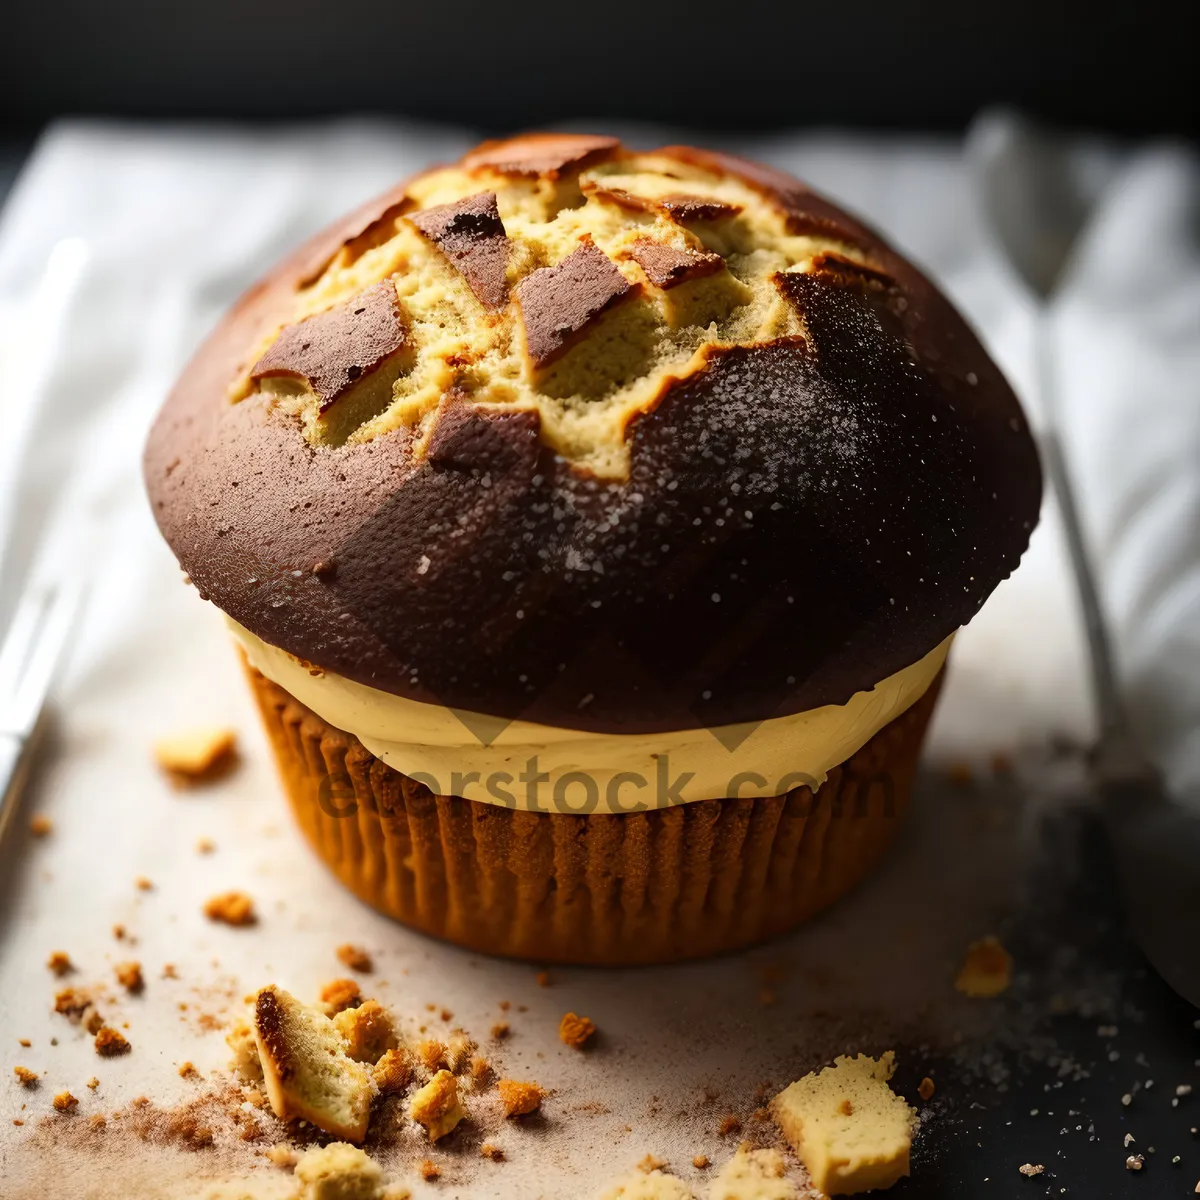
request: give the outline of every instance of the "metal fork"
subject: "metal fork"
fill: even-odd
[[[22,597],[0,652],[0,841],[18,805],[20,791],[26,781],[43,713],[81,604],[82,590],[78,586],[62,584],[32,586]]]

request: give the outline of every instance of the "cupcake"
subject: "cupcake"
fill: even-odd
[[[875,233],[791,177],[749,161],[678,145],[640,154],[607,137],[543,134],[490,143],[400,185],[304,245],[240,300],[189,364],[151,431],[144,467],[160,530],[200,594],[223,612],[241,652],[299,827],[335,875],[367,903],[413,927],[485,952],[563,962],[663,961],[730,950],[788,930],[866,876],[898,832],[953,635],[1018,563],[1038,514],[1041,483],[1034,445],[1015,396],[968,326],[933,285]]]

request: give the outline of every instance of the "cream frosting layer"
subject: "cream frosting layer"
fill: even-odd
[[[833,767],[844,761],[927,692],[947,657],[953,634],[921,659],[847,701],[755,723],[648,734],[603,734],[488,717],[403,698],[309,666],[225,618],[253,666],[331,725],[356,736],[373,755],[435,792],[527,811],[581,815],[594,813],[627,814],[712,798],[777,796],[802,785],[818,787]]]

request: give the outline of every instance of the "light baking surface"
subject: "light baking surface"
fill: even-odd
[[[416,1166],[429,1152],[413,1127],[381,1158],[390,1176],[420,1195],[590,1197],[650,1153],[693,1182],[705,1175],[689,1164],[700,1153],[720,1167],[742,1136],[771,1139],[774,1129],[753,1119],[763,1084],[773,1091],[843,1051],[957,1053],[964,1072],[984,1073],[999,1009],[957,995],[952,979],[966,944],[997,929],[1020,899],[1027,824],[1071,779],[1072,765],[1045,761],[1050,735],[1087,736],[1080,650],[1052,512],[1045,517],[1022,567],[959,639],[910,827],[879,876],[813,926],[769,946],[707,964],[624,971],[556,969],[542,988],[533,965],[491,961],[416,936],[367,910],[335,885],[292,828],[224,627],[180,579],[152,524],[136,476],[142,429],[190,345],[232,295],[297,234],[443,149],[379,130],[259,145],[69,132],[47,147],[41,170],[89,167],[94,180],[132,179],[152,161],[181,196],[191,187],[199,197],[183,222],[190,236],[163,233],[149,217],[165,200],[123,196],[128,211],[100,245],[83,300],[89,306],[51,383],[67,415],[83,391],[120,400],[112,411],[74,410],[103,464],[95,496],[106,516],[101,569],[60,700],[61,722],[37,784],[0,859],[0,1158],[6,1196],[58,1195],[200,1194],[241,1178],[285,1196],[293,1180],[260,1155],[265,1146],[219,1131],[209,1150],[181,1149],[178,1121],[164,1143],[138,1136],[130,1117],[93,1132],[87,1120],[148,1096],[154,1113],[224,1088],[229,1054],[216,1024],[240,1009],[245,992],[275,981],[311,1002],[324,981],[347,973],[334,952],[344,941],[366,946],[376,961],[363,989],[402,1014],[443,1028],[441,1007],[479,1040],[502,1073],[553,1088],[543,1120],[525,1128],[496,1121],[492,1099],[477,1100],[475,1121],[433,1153],[444,1179],[424,1185]],[[920,194],[914,179],[956,180],[950,150],[924,147],[900,170],[861,150],[839,177],[815,147],[813,180],[849,197],[888,194],[900,237]],[[237,774],[204,790],[172,791],[151,760],[156,735],[215,721],[240,730],[245,760]],[[960,228],[916,247],[970,309],[1018,382],[1026,369],[1023,318],[960,266]],[[133,1044],[127,1057],[98,1059],[89,1036],[51,1011],[56,988],[105,984],[101,1007]],[[209,923],[200,911],[208,897],[236,887],[253,895],[261,920],[246,930]],[[233,222],[219,172],[251,172],[260,186],[254,211]],[[592,1017],[601,1032],[594,1049],[580,1054],[558,1042],[558,1021],[568,1009]],[[115,983],[113,965],[134,957],[145,967],[146,991],[128,998]],[[990,779],[986,760],[997,749],[1015,755],[1023,777]],[[974,787],[950,787],[942,767],[968,757],[976,767]],[[44,965],[52,950],[66,950],[79,970],[60,982]],[[17,1064],[45,1073],[37,1089],[22,1089],[11,1072]],[[55,1114],[50,1100],[67,1088],[81,1101],[75,1114]],[[40,840],[26,832],[32,813],[51,816],[55,831]],[[497,1019],[509,1020],[513,1035],[493,1051],[487,1033]],[[508,1155],[502,1164],[478,1157],[483,1132]],[[231,223],[219,251],[199,243],[224,220]],[[15,272],[8,278],[31,278],[39,263],[32,251]],[[317,197],[304,191],[317,177],[342,179]],[[717,1126],[732,1112],[744,1131],[722,1137]],[[148,269],[167,252],[176,256],[174,273]],[[190,1059],[201,1079],[181,1079],[177,1066]],[[113,939],[113,924],[123,923],[136,944]]]

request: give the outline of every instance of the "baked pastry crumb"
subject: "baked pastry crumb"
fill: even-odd
[[[62,977],[75,969],[67,953],[63,951],[53,951],[47,961],[47,967],[57,976]]]
[[[1018,1168],[1019,1173],[1027,1177],[1034,1177],[1043,1174],[1045,1170],[1044,1164],[1036,1164],[1026,1163]]]
[[[97,1077],[93,1076],[88,1080],[86,1085],[90,1090],[94,1090],[98,1089],[100,1082]]]
[[[289,1170],[295,1166],[299,1156],[296,1150],[291,1146],[284,1143],[277,1143],[264,1151],[264,1156],[275,1166]]]
[[[214,853],[216,849],[216,843],[211,837],[202,837],[197,840],[195,847],[196,852],[202,855],[206,855]]]
[[[559,1033],[560,1039],[563,1043],[576,1049],[581,1049],[596,1034],[596,1028],[594,1024],[589,1018],[579,1016],[572,1012],[568,1012],[563,1017],[560,1023]]]
[[[391,1015],[375,1000],[368,1000],[355,1007],[343,1009],[333,1017],[334,1024],[344,1041],[346,1053],[357,1061],[370,1064],[376,1064],[384,1054],[399,1045]]]
[[[56,992],[54,1010],[58,1013],[66,1016],[70,1019],[79,1020],[91,1004],[91,997],[85,990],[72,987],[66,987]]]
[[[728,1136],[731,1134],[740,1132],[742,1128],[741,1122],[734,1114],[727,1114],[720,1122],[718,1128],[718,1133],[722,1136]]]
[[[416,1050],[418,1057],[431,1074],[443,1068],[448,1066],[446,1055],[447,1049],[444,1043],[437,1039],[425,1039],[418,1043]]]
[[[301,1189],[297,1200],[377,1200],[382,1189],[383,1175],[381,1167],[361,1149],[343,1142],[334,1142],[324,1147],[310,1147],[298,1159],[295,1166],[295,1177]]]
[[[144,991],[145,983],[140,962],[128,961],[116,965],[114,969],[118,983],[133,995]]]
[[[1136,1172],[1142,1170],[1144,1165],[1144,1157],[1140,1154],[1135,1154],[1127,1157],[1125,1164],[1127,1170]]]
[[[406,1054],[397,1047],[385,1051],[375,1064],[372,1075],[375,1086],[381,1095],[388,1095],[400,1093],[407,1087],[412,1077],[411,1065]]]
[[[254,925],[257,920],[253,899],[245,892],[238,890],[232,890],[212,897],[206,902],[203,909],[204,914],[209,920],[235,927],[244,927]]]
[[[55,1095],[52,1102],[54,1109],[60,1112],[66,1112],[74,1110],[78,1105],[78,1100],[68,1091],[64,1091]]]
[[[495,1161],[504,1161],[506,1156],[504,1150],[488,1142],[484,1142],[480,1148],[480,1156]]]
[[[54,824],[50,817],[40,814],[32,816],[29,825],[30,832],[34,837],[43,838],[50,835],[54,829]]]
[[[410,1102],[410,1116],[425,1128],[430,1141],[436,1141],[450,1133],[466,1116],[458,1095],[457,1081],[451,1072],[443,1069],[438,1071],[430,1081],[413,1095]]]
[[[470,1064],[472,1056],[477,1048],[477,1044],[461,1030],[454,1030],[446,1041],[446,1063],[449,1069],[456,1074],[461,1074]]]
[[[125,939],[127,931],[124,924],[118,923],[113,925],[112,930],[113,937],[119,941]]]
[[[431,1182],[437,1180],[440,1176],[440,1169],[431,1159],[425,1159],[418,1165],[418,1170],[422,1178],[426,1181]]]
[[[179,978],[175,964],[171,963],[165,963],[162,969],[161,978],[175,980]]]
[[[142,876],[137,876],[134,880],[135,889],[142,891],[149,891],[153,890],[154,884],[148,877]]]
[[[347,943],[339,946],[336,952],[338,959],[350,969],[363,973],[370,973],[373,969],[373,961],[369,953],[360,947]]]
[[[491,1037],[496,1040],[500,1040],[508,1037],[511,1031],[509,1022],[505,1021],[496,1021],[491,1028]]]
[[[991,998],[1001,994],[1010,987],[1013,962],[1012,957],[996,937],[990,935],[973,943],[969,946],[955,980],[955,988],[964,995],[974,998]]]
[[[183,1078],[191,1078],[198,1077],[199,1073],[194,1064],[189,1060],[181,1064],[178,1069],[179,1076]]]
[[[373,1087],[368,1069],[345,1054],[342,1039],[332,1021],[318,1010],[303,1005],[284,990],[274,985],[260,989],[255,1000],[254,1034],[268,1098],[279,1120],[302,1119],[344,1141],[361,1142],[366,1134]]]
[[[709,1200],[800,1200],[801,1194],[799,1187],[787,1176],[787,1164],[780,1151],[773,1149],[753,1149],[743,1144],[714,1178],[708,1193]]]
[[[693,1157],[692,1162],[693,1167],[700,1170],[707,1169],[710,1165],[710,1161],[707,1155],[703,1154],[698,1154]]]
[[[189,784],[210,781],[226,773],[235,765],[237,754],[237,736],[234,730],[224,727],[197,727],[158,739],[154,745],[154,755],[158,764],[176,784]]]
[[[82,1017],[82,1024],[88,1034],[97,1035],[104,1027],[104,1018],[94,1005],[89,1005],[85,1010]]]
[[[96,1032],[94,1046],[97,1054],[103,1057],[115,1057],[129,1053],[132,1047],[127,1039],[119,1031],[107,1026],[103,1026]]]
[[[894,1071],[894,1054],[889,1051],[876,1060],[865,1055],[838,1057],[832,1066],[805,1076],[774,1097],[772,1108],[776,1121],[805,1166],[816,1189],[827,1194],[849,1194],[890,1186],[909,1173],[911,1143],[915,1118],[914,1110],[887,1085]]]
[[[18,1038],[18,1044],[24,1048],[28,1048],[32,1046],[31,1040],[26,1038]]]
[[[634,1169],[601,1194],[600,1200],[694,1200],[694,1194],[683,1181],[658,1169],[648,1173]],[[739,1200],[733,1196],[728,1200]]]
[[[14,1073],[24,1087],[31,1088],[37,1086],[39,1077],[37,1073],[23,1066],[14,1066]]]
[[[536,974],[535,979],[538,986],[544,988],[551,986],[551,977],[549,972],[545,970],[541,970]]]
[[[237,1018],[226,1033],[226,1043],[234,1054],[231,1065],[234,1072],[247,1083],[262,1082],[263,1076],[254,1030],[250,1022],[243,1018]]]
[[[659,1158],[648,1152],[643,1159],[637,1165],[637,1169],[647,1174],[664,1169],[669,1165],[667,1161]]]
[[[488,1060],[478,1055],[473,1055],[469,1063],[469,1076],[477,1084],[481,1084],[490,1076],[492,1068]]]
[[[917,1089],[918,1094],[922,1100],[928,1102],[935,1093],[936,1087],[935,1083],[930,1077],[926,1076],[921,1081]]]
[[[496,1085],[506,1117],[516,1117],[531,1114],[539,1109],[546,1093],[542,1087],[532,1082],[507,1079],[500,1079]]]
[[[352,980],[340,978],[329,982],[322,987],[319,998],[327,1014],[332,1016],[346,1009],[354,1007],[361,1003],[361,992],[358,984]]]

